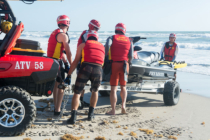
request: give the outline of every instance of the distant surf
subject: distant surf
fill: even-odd
[[[209,75],[210,77],[210,32],[173,32],[177,34],[177,38],[176,41],[179,47],[179,53],[177,59],[177,61],[184,61],[188,63],[188,65],[186,68],[178,69],[181,71],[200,74]],[[151,51],[155,51],[160,52],[161,49],[164,43],[164,42],[168,41],[168,37],[171,32],[167,32],[155,31],[156,32],[148,31],[150,32],[142,31],[129,31],[125,34],[128,36],[138,36],[147,37],[147,39],[143,40],[141,40],[137,43],[134,45],[139,45],[144,49],[142,50]],[[40,42],[42,46],[41,46],[46,52],[47,47],[48,39],[51,33],[51,32],[46,31],[40,32],[35,31],[33,32],[29,32],[27,31],[22,33],[21,38],[36,40]],[[68,32],[68,33],[70,37],[71,41],[70,45],[73,56],[75,56],[76,51],[76,47],[77,41],[82,31],[71,31],[73,32]],[[104,44],[105,44],[107,37],[108,37],[114,34],[114,32],[112,31],[99,31],[99,41]]]

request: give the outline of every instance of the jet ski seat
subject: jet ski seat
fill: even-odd
[[[138,54],[138,59],[142,59],[143,60],[149,64],[152,64],[154,62],[158,62],[160,57],[160,54],[158,52],[146,51],[139,51]]]

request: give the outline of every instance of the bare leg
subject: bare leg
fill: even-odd
[[[90,106],[94,108],[95,108],[98,100],[98,91],[96,92],[92,92],[92,94],[90,100]]]
[[[80,94],[76,94],[74,93],[72,100],[71,118],[67,120],[67,123],[70,124],[75,124],[77,116],[77,110],[79,106],[80,100]]]
[[[55,83],[53,91],[53,96],[54,108],[56,108],[57,104],[57,100],[58,88],[58,84],[60,83],[56,82]]]
[[[111,86],[110,100],[112,109],[109,113],[108,111],[107,114],[111,115],[115,115],[115,109],[117,101],[117,95],[116,94],[117,90],[117,86]]]
[[[127,93],[126,86],[121,86],[121,90],[120,94],[122,101],[122,112],[120,113],[125,114],[126,112],[126,105]]]
[[[64,92],[64,90],[62,89],[58,89],[57,100],[57,104],[55,110],[56,112],[60,112],[60,110],[63,98]]]
[[[72,110],[77,110],[79,106],[80,100],[80,94],[76,94],[74,93],[72,100],[72,108],[71,106]]]
[[[81,94],[81,97],[84,97],[85,90],[83,90]]]
[[[84,99],[85,90],[83,90],[80,97],[80,100],[82,104],[81,103],[80,109],[82,109],[84,107],[89,107],[90,105],[90,104],[85,102]]]

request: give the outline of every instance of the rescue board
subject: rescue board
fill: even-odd
[[[188,64],[183,61],[177,62],[163,61],[159,61],[159,64],[166,65],[170,65],[170,64],[174,65],[174,69],[181,68],[183,68],[187,66],[187,65]]]

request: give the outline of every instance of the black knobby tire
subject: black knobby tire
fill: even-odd
[[[106,90],[100,90],[99,92],[102,97],[106,97],[110,96],[110,91]]]
[[[16,136],[21,134],[27,130],[25,129],[27,129],[32,125],[35,120],[36,114],[36,108],[34,100],[32,99],[30,94],[21,88],[14,86],[6,86],[0,88],[0,102],[5,99],[10,98],[12,98],[17,100],[20,102],[21,102],[25,109],[25,115],[22,121],[17,126],[11,127],[5,127],[1,125],[0,126],[0,136]]]
[[[178,82],[174,81],[167,81],[169,82],[165,83],[163,95],[163,98],[165,105],[169,105],[170,106],[178,104],[180,96],[180,87]]]

